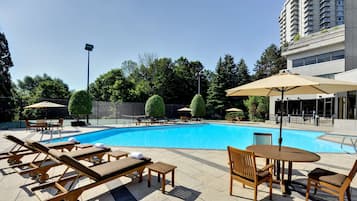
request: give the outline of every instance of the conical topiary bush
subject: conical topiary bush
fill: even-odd
[[[166,116],[165,115],[165,106],[164,101],[162,97],[158,95],[153,95],[146,101],[145,108],[145,112],[146,116],[147,116],[158,118]]]
[[[193,117],[204,117],[206,113],[206,108],[205,103],[203,98],[200,94],[196,94],[193,98],[190,105],[191,111],[192,118]]]

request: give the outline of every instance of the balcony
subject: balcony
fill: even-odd
[[[325,2],[330,3],[330,0],[320,0],[320,4],[325,3]]]
[[[328,2],[323,2],[325,3],[321,3],[320,6],[320,10],[326,7],[330,7],[330,3]]]
[[[298,25],[299,22],[298,19],[292,19],[291,21],[291,25],[296,25],[294,24]]]
[[[325,7],[321,9],[320,10],[320,15],[325,13],[328,12],[330,13],[331,10],[330,7]]]

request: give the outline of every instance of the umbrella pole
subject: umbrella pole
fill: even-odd
[[[278,142],[279,144],[279,151],[281,151],[282,139],[283,141],[282,136],[282,128],[283,112],[283,102],[284,94],[284,90],[282,87],[281,94],[280,110],[280,130]]]

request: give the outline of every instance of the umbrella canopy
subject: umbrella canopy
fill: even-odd
[[[184,107],[179,109],[176,111],[183,112],[191,112],[191,109],[186,107]]]
[[[237,108],[230,108],[225,110],[227,111],[225,112],[241,112],[244,110]]]
[[[33,109],[48,108],[56,108],[65,107],[67,106],[63,105],[47,101],[43,101],[38,103],[37,103],[24,107],[26,109]]]
[[[234,88],[226,90],[228,96],[279,96],[284,91],[284,95],[305,94],[328,94],[340,92],[345,91],[350,91],[357,90],[357,83],[352,82],[340,81],[331,79],[316,77],[295,74],[285,71],[281,72],[281,73],[259,80]]]
[[[350,91],[357,90],[357,83],[352,82],[340,81],[331,79],[294,74],[286,70],[282,70],[279,74],[255,81],[238,87],[226,90],[228,96],[277,96],[281,95],[281,99],[283,101],[284,95],[303,94],[328,94],[346,91]],[[282,143],[282,117],[283,105],[281,102],[280,107],[281,107],[280,114],[280,126],[279,147],[279,151]]]

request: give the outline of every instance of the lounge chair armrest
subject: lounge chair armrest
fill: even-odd
[[[265,166],[260,170],[265,171],[273,168],[273,164],[269,164]]]

